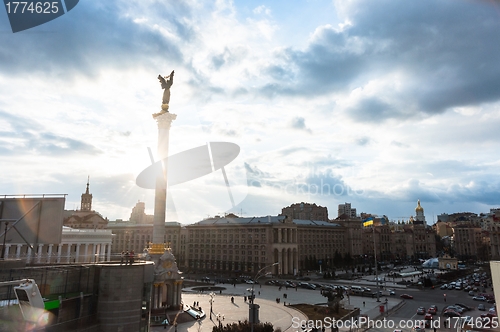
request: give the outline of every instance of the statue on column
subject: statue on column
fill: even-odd
[[[163,77],[160,75],[158,75],[158,78],[161,84],[162,89],[164,89],[163,97],[162,102],[162,112],[168,112],[170,96],[170,87],[171,87],[173,83],[174,71],[172,71],[170,75]]]

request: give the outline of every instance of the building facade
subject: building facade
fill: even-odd
[[[324,207],[313,204],[301,202],[301,203],[292,204],[288,207],[283,208],[281,215],[285,216],[289,219],[309,220],[328,221],[328,208]]]
[[[338,205],[338,212],[337,217],[342,217],[340,216],[344,215],[350,218],[356,218],[357,214],[356,213],[356,209],[351,207],[351,203],[347,203],[346,201],[346,203]]]

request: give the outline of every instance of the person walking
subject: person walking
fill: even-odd
[[[129,253],[130,258],[129,256],[129,260],[131,266],[134,262],[134,258],[135,254],[133,250]]]
[[[121,253],[121,260],[120,264],[121,266],[124,262],[125,257],[125,253],[123,250]]]
[[[127,266],[129,264],[130,254],[128,250],[127,250],[125,254],[125,260]]]

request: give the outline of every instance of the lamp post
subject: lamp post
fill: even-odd
[[[213,305],[215,294],[216,293],[212,292],[208,295],[210,295],[210,301],[209,299],[210,305],[210,318],[212,321],[212,316],[211,318],[213,311]]]
[[[378,273],[377,264],[377,257],[376,253],[377,251],[375,239],[375,225],[372,225],[373,233],[374,252],[375,266],[376,282],[376,286],[377,302],[380,302],[379,283]]]
[[[266,269],[280,264],[277,262],[270,265],[266,266],[262,268],[258,271],[253,279],[254,283],[252,284],[251,295],[251,299],[249,302],[249,317],[251,328],[251,332],[254,332],[254,323],[256,319],[256,311],[258,307],[254,303],[254,286],[256,281],[261,277],[266,274],[263,274],[259,276],[260,273]]]

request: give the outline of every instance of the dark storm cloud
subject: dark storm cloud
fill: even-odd
[[[91,76],[97,74],[103,67],[122,68],[130,66],[148,66],[153,59],[161,58],[169,62],[179,62],[182,58],[180,50],[174,43],[161,34],[158,28],[151,27],[155,23],[177,37],[188,42],[195,37],[191,26],[183,20],[183,15],[189,15],[187,8],[177,4],[167,5],[158,3],[152,4],[128,4],[129,8],[125,8],[124,3],[119,1],[86,1],[81,3],[72,11],[56,20],[32,29],[14,34],[2,34],[0,38],[1,44],[10,46],[0,48],[0,69],[4,73],[16,74],[24,73],[28,76],[39,73],[64,77],[77,73]],[[134,19],[139,19],[146,16],[150,20],[144,24],[134,23]]]
[[[354,26],[348,31],[352,36],[371,37],[376,42],[390,44],[385,49],[377,53],[376,62],[382,63],[409,73],[414,90],[406,93],[414,95],[422,111],[432,113],[441,112],[450,107],[498,100],[500,93],[495,87],[500,84],[500,65],[499,61],[500,47],[500,22],[498,12],[499,6],[498,2],[456,1],[436,1],[404,3],[397,1],[387,0],[375,3],[367,1],[364,6],[357,7],[356,13],[350,17]]]
[[[496,2],[442,0],[405,2],[394,0],[371,1],[361,0],[352,2],[352,10],[348,6],[344,16],[353,24],[341,30],[326,25],[318,30],[306,50],[286,49],[277,61],[283,63],[282,58],[289,60],[284,64],[267,67],[266,74],[275,80],[266,86],[268,96],[283,95],[313,96],[351,90],[392,72],[402,74],[401,88],[396,91],[388,91],[395,103],[384,102],[379,99],[364,100],[350,110],[353,118],[359,121],[382,121],[389,118],[405,118],[414,116],[394,106],[398,104],[414,105],[418,112],[433,114],[444,112],[450,107],[471,105],[500,100],[500,94],[500,21],[500,5]],[[295,76],[292,84],[280,74],[294,72]]]

